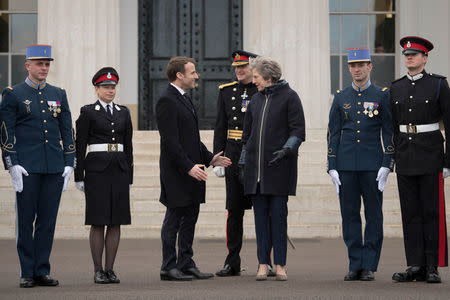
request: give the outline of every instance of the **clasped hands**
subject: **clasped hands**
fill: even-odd
[[[188,173],[189,175],[199,181],[206,181],[207,179],[207,174],[205,170],[204,171],[205,165],[201,164],[195,164],[192,168]],[[231,161],[228,157],[222,156],[223,152],[222,150],[221,152],[217,153],[212,159],[209,164],[216,167],[227,167],[231,165]]]

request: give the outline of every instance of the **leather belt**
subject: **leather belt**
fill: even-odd
[[[105,143],[103,144],[93,144],[89,145],[89,152],[123,152],[124,146],[123,148],[123,144],[111,144]]]
[[[227,138],[229,139],[236,140],[241,140],[242,138],[243,131],[241,130],[228,130],[228,134]]]
[[[413,125],[399,125],[399,131],[403,133],[411,133],[415,134],[420,133],[435,131],[440,129],[439,127],[439,123],[431,123],[433,124]]]

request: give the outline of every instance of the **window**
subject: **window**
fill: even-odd
[[[350,85],[352,79],[347,67],[347,49],[358,47],[369,47],[371,51],[371,55],[373,64],[373,69],[371,73],[371,79],[372,83],[378,86],[389,86],[394,79],[395,73],[395,0],[329,0],[330,18],[330,49],[331,79],[331,93]]]
[[[27,75],[24,65],[25,60],[26,46],[32,44],[36,44],[37,38],[37,0],[0,0],[0,91],[9,85],[14,85],[23,81]]]

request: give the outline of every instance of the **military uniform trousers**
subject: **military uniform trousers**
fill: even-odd
[[[408,266],[448,266],[448,260],[446,220],[444,192],[444,181],[441,173],[411,176],[397,174],[397,178],[401,208],[406,257]]]
[[[342,220],[343,234],[343,238],[348,250],[349,264],[349,270],[356,271],[363,269],[373,271],[377,271],[383,239],[382,192],[378,191],[377,171],[339,171],[339,174],[341,183],[339,195]],[[364,243],[362,239],[362,226],[360,213],[361,207],[361,195],[364,203],[364,211],[366,224],[364,231]]]
[[[244,191],[243,186],[239,180],[239,172],[238,163],[240,155],[242,149],[242,145],[240,141],[227,140],[227,143],[225,155],[231,159],[232,165],[225,169],[226,195],[226,207],[228,211],[226,227],[226,241],[228,252],[225,262],[225,264],[229,264],[232,269],[236,272],[240,272],[241,265],[240,252],[242,247],[243,237],[243,219],[246,209],[250,209],[252,207],[250,197],[244,195]]]
[[[173,208],[167,207],[161,230],[162,249],[163,259],[161,270],[169,271],[174,268],[176,268],[182,271],[196,266],[192,258],[193,256],[193,251],[192,247],[196,224],[198,217],[200,206],[199,204],[195,204],[185,207],[177,207]],[[176,249],[177,233],[178,235],[178,256],[177,258]]]
[[[25,278],[29,278],[35,276],[48,275],[50,272],[50,264],[49,259],[52,247],[55,227],[60,200],[64,179],[61,173],[51,174],[29,173],[29,176],[23,176],[23,191],[16,194],[16,240],[21,272],[20,277]]]

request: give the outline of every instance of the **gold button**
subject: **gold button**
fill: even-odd
[[[235,127],[235,130],[238,130],[239,128],[240,127]]]
[[[42,121],[45,123],[47,123],[47,120]]]
[[[358,119],[357,124],[360,124],[360,121]]]
[[[409,140],[412,140],[412,137],[409,137]]]
[[[114,133],[115,131],[113,128],[112,132]]]
[[[230,99],[235,100],[235,97],[234,96]]]
[[[111,125],[114,125],[114,122],[112,122]]]
[[[113,136],[112,141],[115,141],[115,138]]]
[[[237,91],[237,88],[233,88],[233,91]]]
[[[48,130],[43,131],[46,133],[48,133]]]
[[[412,96],[408,97],[411,99],[414,97]]]
[[[360,143],[360,140],[357,140],[357,143]]]
[[[42,110],[42,113],[45,113],[45,110]]]
[[[361,105],[361,102],[358,102],[358,105]]]
[[[415,85],[414,81],[413,83],[412,81],[412,85]]]
[[[233,121],[234,119],[236,122],[237,118],[238,117],[233,117]]]
[[[409,109],[409,112],[412,112],[412,109]]]
[[[45,102],[43,101],[42,99],[40,102],[41,104]]]
[[[39,95],[43,94],[41,93],[43,92],[38,92]]]
[[[45,143],[48,143],[48,140],[45,140]]]
[[[357,114],[360,114],[362,112],[358,111],[357,110]]]
[[[409,123],[409,126],[412,126],[412,123]]]
[[[235,141],[238,141],[238,138],[235,138]]]
[[[232,108],[233,112],[236,108],[234,105]]]
[[[358,96],[361,96],[363,94],[359,93],[358,92]]]
[[[400,102],[396,101],[395,104],[398,104]]]
[[[430,101],[426,100],[425,103],[428,103]]]
[[[360,133],[360,130],[357,130],[357,133]]]

